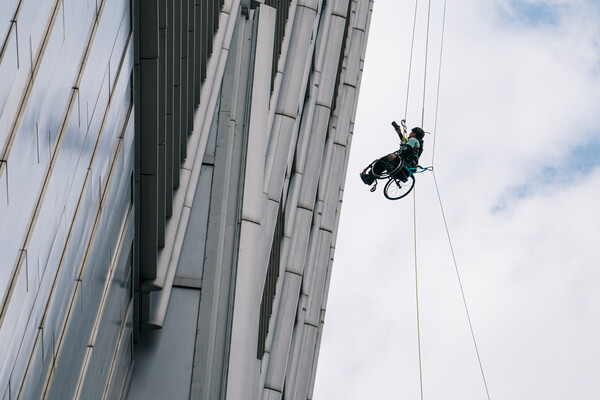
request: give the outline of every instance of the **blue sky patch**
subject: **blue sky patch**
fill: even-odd
[[[527,183],[509,188],[492,209],[493,214],[509,209],[512,202],[532,196],[548,188],[553,185],[566,189],[574,176],[584,176],[590,173],[600,165],[600,136],[596,135],[591,141],[578,146],[572,150],[568,156],[561,159],[556,164],[545,166],[538,173],[533,172]]]
[[[586,173],[600,164],[600,137],[596,137],[592,141],[577,147],[573,150],[572,156],[567,159],[566,164],[566,168],[569,170],[574,170],[585,174]]]
[[[559,7],[555,5],[551,5],[547,3],[541,2],[517,0],[513,0],[509,2],[510,9],[504,13],[506,18],[514,22],[530,26],[549,25],[556,25],[559,21]]]

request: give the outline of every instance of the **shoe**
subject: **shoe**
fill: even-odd
[[[365,185],[371,185],[375,180],[375,179],[371,174],[367,172],[364,172],[360,174],[361,179]]]

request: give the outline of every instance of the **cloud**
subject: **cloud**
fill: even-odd
[[[566,398],[593,399],[600,397],[600,341],[600,290],[600,227],[600,73],[600,5],[591,0],[507,1],[501,0],[448,2],[436,137],[427,135],[421,165],[434,165],[452,242],[492,398],[561,400]],[[409,127],[420,125],[432,132],[435,125],[437,74],[443,0],[432,1],[427,83],[424,90],[424,50],[427,7],[419,6],[410,87],[408,77],[414,2],[375,2],[344,200],[314,399],[418,398],[419,386],[416,316],[413,207],[416,203],[416,236],[425,397],[468,400],[484,398],[485,393],[438,200],[432,173],[417,175],[416,196],[393,202],[384,199],[380,190],[371,194],[357,175],[371,160],[396,148],[397,140],[389,122],[407,117]],[[353,229],[359,221],[363,229]],[[406,89],[410,89],[406,108]]]

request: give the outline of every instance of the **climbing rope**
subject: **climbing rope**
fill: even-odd
[[[461,295],[467,318],[470,331],[486,393],[487,399],[490,400],[489,391],[469,311],[450,234],[441,196],[435,172],[432,168],[434,183],[451,252],[455,271],[460,289]],[[416,313],[420,391],[420,398],[423,400],[423,381],[422,358],[419,301],[419,293],[417,247],[417,219],[416,196],[416,186],[413,192],[413,229],[416,307]],[[442,28],[439,61],[435,111],[432,150],[432,166],[434,165],[438,114],[439,110],[439,100],[445,27],[447,1],[444,2]],[[423,89],[421,121],[421,127],[424,127],[424,122],[426,98],[427,78],[429,43],[431,7],[431,0],[429,0],[427,18],[427,28],[424,67]],[[418,6],[418,0],[416,0],[410,56],[406,99],[405,108],[405,117],[408,112],[408,106],[412,69],[413,58]]]
[[[419,372],[420,392],[420,398],[423,400],[424,393],[423,388],[423,375],[422,362],[421,339],[420,321],[419,300],[418,266],[417,251],[417,219],[416,196],[416,186],[413,191],[413,232],[414,254],[415,280],[416,312],[418,351]],[[409,72],[407,88],[407,95],[405,109],[405,116],[407,115],[408,109],[408,104],[410,88],[410,84],[416,27],[418,6],[418,0],[416,0],[415,7],[415,15],[413,25],[413,31],[409,67]],[[431,0],[429,0],[427,23],[426,53],[425,56],[425,70],[423,86],[423,94],[422,117],[421,126],[423,126],[424,119],[425,99],[425,94],[427,70],[427,59],[429,36],[430,18]]]
[[[420,398],[423,400],[423,377],[422,362],[421,339],[420,321],[419,300],[418,268],[417,249],[417,224],[416,201],[416,186],[413,191],[413,232],[414,254],[415,280],[416,312],[417,333],[418,347],[419,376],[420,388]],[[415,35],[417,22],[418,0],[415,1],[415,11],[413,25],[413,30],[411,44],[407,90],[405,106],[405,116],[407,116],[412,68],[412,63],[413,59]],[[425,56],[425,70],[423,86],[423,95],[422,116],[421,127],[424,123],[425,96],[427,69],[427,59],[429,36],[430,18],[431,0],[429,0],[427,23],[426,53]]]
[[[407,116],[408,110],[408,104],[410,89],[411,74],[412,70],[412,65],[414,49],[414,45],[416,28],[417,16],[418,4],[418,0],[415,0],[415,10],[413,24],[413,28],[411,44],[411,48],[409,62],[409,69],[408,76],[407,89],[405,105],[405,111],[404,115]]]
[[[434,168],[432,174],[442,216],[455,270],[468,323],[482,378],[486,393],[487,399],[490,400],[490,395],[475,335],[462,283],[450,234],[441,196]],[[442,65],[443,45],[445,28],[446,12],[446,5],[447,1],[445,0],[444,3],[442,28],[439,60],[435,115],[434,120],[434,126],[432,152],[432,167],[434,163],[435,151],[435,143],[437,134],[437,123],[439,107],[439,99]]]
[[[424,116],[425,112],[426,94],[427,77],[428,61],[429,36],[430,30],[430,26],[431,4],[431,0],[429,0],[428,5],[427,25],[426,34],[425,56],[424,67],[423,89],[423,93],[422,98],[423,98],[422,105],[422,110],[421,127],[425,126],[424,125]]]
[[[439,203],[450,248],[460,290],[469,326],[473,343],[478,361],[480,370],[482,376],[485,389],[488,400],[490,400],[490,396],[480,355],[475,337],[474,331],[465,295],[454,251],[444,210],[435,174],[433,170],[433,175],[434,181]]]
[[[444,2],[442,25],[441,38],[440,44],[439,61],[437,82],[436,103],[435,115],[434,120],[434,129],[432,149],[432,166],[434,163],[436,138],[438,114],[439,108],[440,87],[442,66],[443,50],[445,29],[446,11],[446,0]]]
[[[421,344],[420,321],[418,283],[418,273],[417,250],[417,235],[416,228],[417,224],[416,219],[416,186],[413,190],[413,224],[414,230],[413,234],[414,252],[415,280],[416,312],[417,333],[418,349],[419,374],[420,390],[420,398],[423,400],[423,382],[422,361]],[[408,79],[405,106],[405,117],[407,116],[412,68],[414,49],[415,35],[417,22],[418,0],[415,0],[415,10],[413,24],[413,28],[410,53]]]
[[[418,350],[419,370],[420,388],[420,392],[421,400],[423,400],[423,385],[422,364],[421,341],[420,323],[419,302],[419,294],[418,273],[417,250],[417,229],[416,206],[416,186],[413,192],[413,217],[414,255],[415,277],[416,312],[417,331],[418,343]]]

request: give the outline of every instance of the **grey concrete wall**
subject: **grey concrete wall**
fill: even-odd
[[[168,304],[167,320],[170,313],[185,313],[197,323],[193,348],[164,352],[172,341],[168,336],[156,340],[154,348],[143,343],[137,347],[149,357],[160,351],[162,363],[172,364],[177,357],[191,380],[181,383],[190,390],[173,389],[181,398],[210,399],[310,399],[314,384],[342,197],[372,5],[372,1],[360,0],[317,1],[290,1],[285,4],[286,19],[279,14],[282,2],[232,2],[222,10],[222,24],[216,34],[214,43],[222,43],[221,50],[208,60],[208,76],[201,89],[201,98],[188,148],[189,174],[185,204],[190,206],[176,270],[171,281],[173,290],[197,291],[200,306],[192,308]],[[168,385],[171,373],[158,363],[150,363],[137,370],[130,395],[134,398],[153,398],[151,377],[160,377],[162,385]],[[267,289],[272,297],[271,315],[261,316],[261,303]],[[277,262],[278,278],[275,285],[267,278],[269,263]],[[273,245],[279,246],[275,260],[269,257]],[[193,353],[193,361],[183,355]]]

